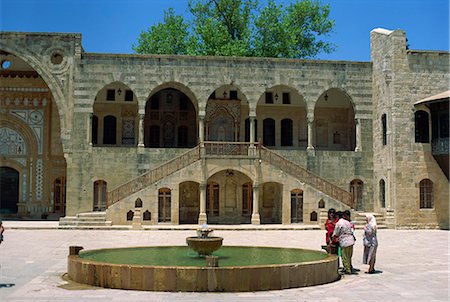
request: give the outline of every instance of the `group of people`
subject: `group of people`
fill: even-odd
[[[343,274],[352,274],[356,271],[354,270],[352,264],[353,247],[356,241],[355,233],[355,227],[351,220],[351,215],[349,209],[342,212],[331,208],[328,212],[328,217],[325,223],[327,251],[341,257],[343,266]],[[369,267],[366,273],[371,274],[375,273],[375,267],[376,253],[378,245],[377,234],[377,226],[375,217],[371,214],[366,214],[366,223],[363,229],[363,243],[364,247],[363,260],[363,264],[368,264]]]

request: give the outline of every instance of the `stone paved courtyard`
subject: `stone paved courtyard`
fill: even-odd
[[[362,252],[362,230],[357,230],[357,241],[354,252],[353,261],[355,267],[361,270],[358,275],[345,276],[339,281],[329,284],[312,287],[275,291],[244,293],[178,293],[130,291],[95,288],[69,283],[62,278],[66,271],[68,248],[72,245],[80,245],[88,249],[115,247],[158,245],[185,245],[185,237],[193,235],[194,230],[146,230],[142,231],[114,230],[60,230],[53,228],[51,223],[22,223],[3,221],[6,228],[5,240],[0,246],[0,301],[172,301],[373,301],[449,301],[449,232],[436,230],[379,230],[380,243],[376,268],[382,272],[374,275],[364,274],[367,266],[361,264]],[[281,230],[274,226],[272,230],[216,230],[215,235],[224,237],[224,245],[240,245],[273,246],[319,249],[324,239],[324,230]]]

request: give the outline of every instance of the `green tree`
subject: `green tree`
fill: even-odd
[[[133,44],[132,48],[136,53],[149,54],[188,54],[192,39],[188,32],[188,24],[186,23],[181,15],[175,15],[174,11],[171,7],[169,10],[164,12],[164,21],[150,27],[147,32],[143,31],[138,38],[137,44]]]
[[[177,16],[172,9],[165,13],[164,22],[154,25],[146,32],[142,32],[133,48],[138,53],[177,54],[206,55],[280,57],[295,58],[311,58],[322,52],[330,53],[335,46],[321,38],[330,34],[334,26],[334,21],[328,19],[330,10],[329,5],[322,6],[317,0],[298,0],[285,7],[276,4],[274,0],[269,0],[266,7],[259,9],[257,0],[189,0],[189,9],[194,19],[189,23],[185,22],[182,16]]]

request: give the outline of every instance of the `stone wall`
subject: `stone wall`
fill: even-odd
[[[375,197],[379,194],[378,182],[383,178],[386,182],[386,201],[388,210],[395,209],[395,223],[398,228],[448,228],[449,221],[448,216],[448,180],[431,154],[431,148],[429,143],[415,143],[414,122],[414,113],[417,109],[413,103],[429,96],[448,90],[449,84],[449,52],[415,51],[407,50],[405,33],[399,30],[391,31],[377,29],[371,32],[371,53],[373,64],[373,93],[374,109],[373,113],[374,163],[374,179]],[[435,205],[433,209],[419,209],[419,181],[426,178],[430,179],[434,185],[434,201]],[[387,145],[382,145],[382,132],[381,117],[384,113],[387,117]]]

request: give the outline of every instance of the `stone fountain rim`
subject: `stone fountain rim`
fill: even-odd
[[[259,265],[237,266],[223,266],[219,267],[195,266],[171,266],[151,265],[129,264],[122,263],[120,264],[108,262],[105,262],[87,259],[80,257],[80,255],[69,255],[68,257],[73,258],[71,259],[78,258],[84,262],[94,264],[107,264],[113,266],[130,266],[146,268],[172,268],[195,269],[231,269],[244,268],[248,269],[250,268],[279,267],[297,265],[306,265],[316,263],[324,263],[333,261],[339,256],[332,254],[328,254],[322,250],[316,250],[300,248],[281,247],[259,246],[250,246],[232,245],[230,246],[223,246],[220,248],[227,247],[259,248],[286,249],[301,250],[312,251],[327,255],[329,256],[320,260],[316,260],[301,262],[295,262],[279,264],[263,264]],[[147,248],[157,248],[180,247],[187,247],[184,245],[169,245],[165,246],[136,246],[130,247],[108,248],[93,249],[87,250],[83,249],[79,251],[81,253],[96,251],[102,251],[122,249]]]

